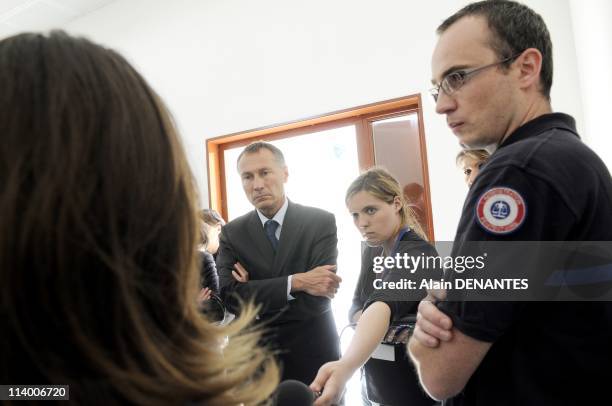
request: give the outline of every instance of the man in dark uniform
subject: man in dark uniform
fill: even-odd
[[[466,148],[484,148],[492,153],[468,194],[453,247],[453,255],[462,255],[470,241],[612,241],[612,182],[610,174],[598,156],[580,141],[572,117],[552,112],[549,95],[552,82],[552,47],[547,29],[541,17],[524,5],[507,1],[484,1],[467,6],[449,18],[438,29],[439,39],[431,61],[437,112],[445,115],[449,126]],[[443,301],[436,303],[432,293],[420,304],[417,326],[409,345],[409,352],[417,367],[422,384],[430,395],[438,399],[449,399],[446,404],[489,405],[577,405],[609,399],[607,383],[612,352],[612,302],[515,302]],[[513,264],[518,253],[509,249],[504,260]]]

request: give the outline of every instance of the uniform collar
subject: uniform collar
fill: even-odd
[[[546,131],[556,128],[569,131],[578,137],[574,118],[564,113],[552,113],[542,115],[526,123],[517,129],[504,140],[498,148],[498,149],[528,138],[537,136]]]

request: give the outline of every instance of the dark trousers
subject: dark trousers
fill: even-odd
[[[282,372],[281,380],[294,379],[309,385],[315,378],[319,368],[326,362],[337,360],[340,358],[339,340],[332,312],[329,311],[321,315],[307,320],[281,322],[270,326],[266,335],[267,345],[276,353]]]

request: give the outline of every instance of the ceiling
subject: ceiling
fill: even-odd
[[[70,21],[91,12],[108,4],[116,0],[0,0],[0,38],[25,31],[42,31],[54,28],[60,28]]]

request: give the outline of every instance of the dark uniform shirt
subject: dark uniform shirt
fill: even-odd
[[[608,403],[610,398],[609,381],[612,358],[612,302],[501,302],[456,301],[438,303],[439,308],[450,316],[458,330],[470,337],[493,344],[461,394],[445,403],[456,405],[573,405]],[[580,141],[572,117],[559,113],[540,116],[519,128],[505,140],[483,168],[468,194],[456,236],[453,255],[460,255],[466,241],[612,241],[612,180],[606,167],[598,156]],[[512,261],[517,254],[509,251],[507,260]]]

